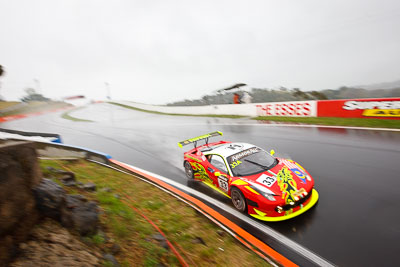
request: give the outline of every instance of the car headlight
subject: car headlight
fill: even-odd
[[[275,201],[277,199],[275,199],[273,194],[269,194],[264,192],[265,193],[260,193],[269,200],[271,201]]]
[[[266,198],[271,201],[275,201],[277,200],[273,197],[276,196],[273,192],[262,186],[258,185],[254,183],[250,183],[250,188],[251,188]]]

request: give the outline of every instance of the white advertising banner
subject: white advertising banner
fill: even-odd
[[[316,101],[303,101],[281,102],[260,103],[244,104],[206,105],[208,106],[161,106],[149,105],[125,101],[119,101],[119,103],[146,110],[156,111],[165,113],[182,114],[187,114],[206,115],[210,114],[221,115],[238,115],[255,117],[258,116],[286,116],[309,117],[315,117],[317,113],[316,110]]]
[[[316,117],[317,113],[317,108],[316,101],[294,101],[292,102],[276,102],[264,103],[256,104],[257,116],[285,116],[306,117]]]

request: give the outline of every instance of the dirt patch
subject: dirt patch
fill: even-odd
[[[19,245],[20,250],[18,255],[10,265],[13,267],[39,266],[100,266],[103,257],[99,251],[92,247],[90,247],[81,242],[79,238],[70,233],[58,223],[51,219],[46,219],[32,230],[30,237],[26,242]]]

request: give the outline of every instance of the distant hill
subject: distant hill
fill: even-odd
[[[398,81],[389,82],[379,83],[368,85],[353,86],[356,88],[361,88],[369,90],[385,89],[389,89],[400,88],[400,80],[396,80]]]
[[[322,93],[329,99],[340,99],[363,98],[371,98],[394,97],[400,97],[400,85],[398,88],[388,89],[367,89],[361,88],[343,87],[334,90],[330,89],[319,91]]]

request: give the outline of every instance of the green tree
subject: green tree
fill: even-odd
[[[28,96],[24,96],[26,97],[21,98],[21,101],[25,102],[36,101],[49,101],[50,99],[43,96],[43,95],[36,92],[35,89],[31,88],[26,88],[25,91],[27,95]]]
[[[310,100],[314,97],[312,97],[308,94],[307,93],[302,91],[298,88],[293,88],[293,96],[300,100]]]
[[[312,91],[308,94],[312,95],[315,99],[320,100],[327,100],[328,98],[324,93],[317,91]]]

